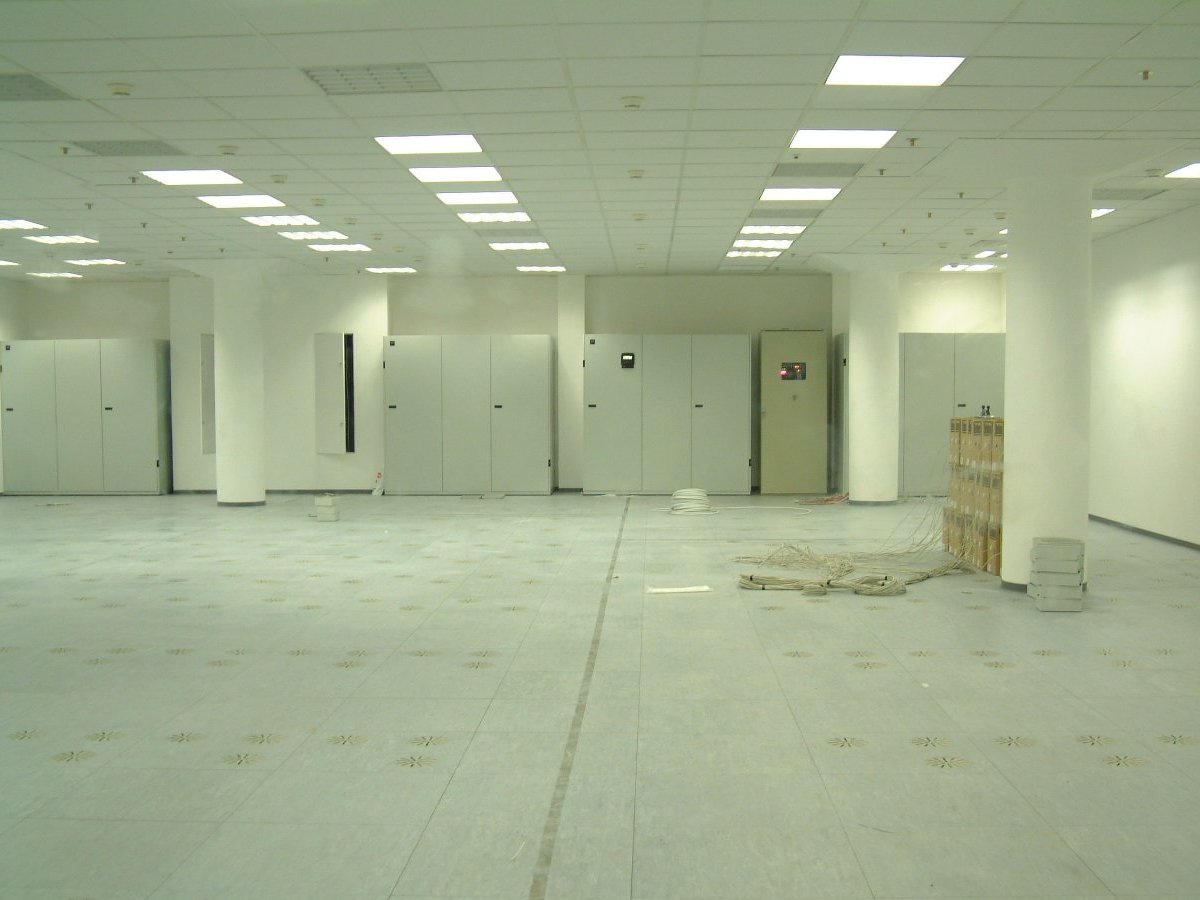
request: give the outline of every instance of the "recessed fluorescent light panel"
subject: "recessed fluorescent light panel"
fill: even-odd
[[[496,205],[515,204],[519,202],[511,191],[487,191],[485,192],[440,192],[435,194],[439,200],[448,205]]]
[[[245,216],[241,218],[245,221],[256,226],[311,226],[320,225],[318,221],[307,215],[264,215],[262,216]]]
[[[69,264],[79,266],[118,266],[127,264],[124,261],[106,258],[97,258],[95,259],[83,259],[63,260]]]
[[[416,272],[415,268],[407,267],[368,267],[364,270],[369,273],[380,274],[411,274]]]
[[[388,152],[394,154],[429,154],[474,153],[482,152],[482,148],[472,134],[448,134],[446,135],[420,135],[375,137],[375,140]]]
[[[1200,178],[1200,161],[1183,167],[1166,174],[1165,177],[1172,178]]]
[[[371,248],[361,243],[357,244],[338,243],[336,244],[308,244],[310,249],[321,252],[370,252]]]
[[[771,240],[749,239],[740,239],[735,241],[733,247],[738,248],[782,249],[789,249],[793,242],[790,240]]]
[[[997,233],[1000,235],[1005,236],[1009,234],[1009,230],[1008,228],[1004,228]]]
[[[0,266],[14,266],[18,265],[18,263],[6,260],[0,260]]]
[[[986,259],[991,257],[995,255],[996,251],[992,249],[987,249],[975,254],[974,258],[979,259]]]
[[[489,244],[491,249],[499,251],[529,251],[550,250],[548,242],[493,242]]]
[[[62,272],[28,272],[27,275],[42,278],[82,278],[82,276],[76,273]]]
[[[826,85],[871,86],[941,86],[963,61],[964,57],[952,56],[873,56],[843,55],[838,58],[826,81]]]
[[[1091,211],[1091,218],[1094,219],[1104,216],[1114,211],[1114,208],[1093,208]]]
[[[98,241],[84,236],[76,235],[49,235],[47,236],[23,236],[28,240],[48,244],[77,244],[98,243]]]
[[[347,240],[349,236],[337,231],[298,231],[290,232],[277,232],[280,236],[292,240]]]
[[[504,223],[531,222],[528,213],[518,211],[516,212],[484,212],[458,213],[458,217],[463,221],[470,224],[483,223]]]
[[[566,272],[565,267],[561,266],[517,266],[516,269],[520,272]]]
[[[151,170],[142,172],[142,174],[162,184],[174,186],[238,184],[244,183],[239,179],[223,170]]]
[[[200,196],[196,198],[212,207],[224,209],[281,207],[287,204],[269,195],[259,194],[257,195],[218,195]]]
[[[740,230],[740,234],[772,234],[779,235],[786,234],[797,235],[802,234],[807,226],[799,225],[749,225],[743,226]]]
[[[896,133],[894,130],[843,130],[827,129],[805,130],[797,131],[789,147],[795,149],[875,149],[884,147]]]
[[[26,220],[14,219],[12,220],[0,220],[0,230],[36,230],[45,229],[46,226]]]
[[[993,264],[949,264],[941,267],[940,271],[947,272],[984,272],[991,271],[997,267]]]
[[[777,201],[825,201],[834,199],[840,192],[841,188],[766,188],[759,199],[764,202]]]
[[[481,167],[421,167],[408,169],[416,179],[424,183],[453,182],[495,182],[503,180],[500,174],[494,167],[485,166]]]
[[[748,250],[744,251],[734,250],[726,253],[726,257],[731,258],[775,258],[781,255],[781,251],[777,250],[760,250],[762,251]]]

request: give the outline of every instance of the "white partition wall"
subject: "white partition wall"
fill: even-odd
[[[751,472],[750,343],[749,335],[647,335],[587,335],[585,350],[585,412],[583,490],[588,493],[670,493],[681,488],[698,487],[713,493],[749,493]]]
[[[489,492],[545,494],[552,490],[552,436],[553,358],[551,338],[546,335],[434,335],[430,336],[392,336],[385,339],[385,490],[389,493],[467,494]]]
[[[133,339],[6,342],[3,362],[5,491],[9,493],[166,493],[171,488],[168,346],[164,340]]]

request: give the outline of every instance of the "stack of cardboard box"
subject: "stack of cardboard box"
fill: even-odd
[[[991,417],[952,418],[950,429],[950,461],[951,475],[949,501],[944,516],[943,544],[948,551],[965,559],[981,570],[999,575],[1002,549],[1002,496],[1004,419]]]

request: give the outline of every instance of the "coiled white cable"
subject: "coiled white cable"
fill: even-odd
[[[672,504],[669,511],[674,515],[691,514],[713,515],[716,511],[712,507],[707,491],[699,488],[689,488],[675,491],[672,495]]]

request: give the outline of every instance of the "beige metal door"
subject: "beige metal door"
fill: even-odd
[[[761,452],[760,487],[763,494],[822,494],[827,490],[828,413],[827,335],[822,331],[763,331],[760,340]]]

